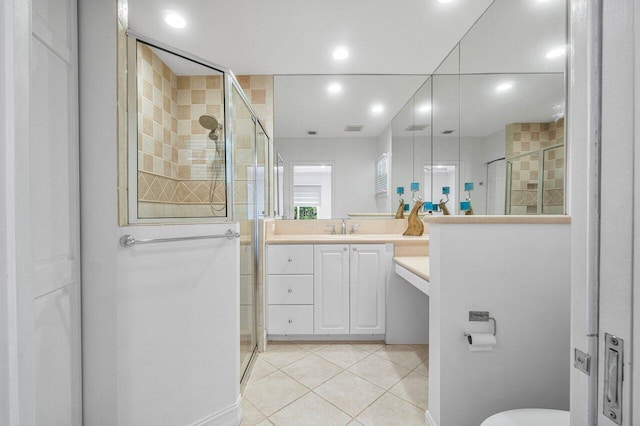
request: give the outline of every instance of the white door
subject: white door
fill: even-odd
[[[60,0],[55,2],[45,1],[24,2],[31,3],[31,45],[29,115],[30,124],[28,170],[29,191],[28,208],[23,212],[30,220],[30,246],[29,254],[33,308],[33,332],[35,407],[35,419],[37,425],[81,425],[80,297],[79,192],[77,69],[76,16],[76,1]]]
[[[350,246],[350,334],[385,334],[385,291],[386,275],[385,244],[355,244]]]
[[[349,245],[330,245],[314,245],[314,334],[349,334]]]
[[[633,12],[637,1],[631,0],[603,1],[602,96],[602,133],[601,162],[600,262],[598,369],[598,406],[597,419],[599,425],[637,425],[640,421],[640,412],[634,412],[631,389],[633,381],[632,367],[633,339],[632,322],[633,318],[634,246],[635,233],[639,224],[634,197],[638,195],[637,174],[634,181],[634,144],[636,159],[638,146],[634,128],[637,124],[639,102],[634,99],[633,81],[639,82],[637,65],[639,46],[632,44],[634,29],[640,22]]]
[[[503,215],[505,212],[505,200],[506,164],[506,160],[502,159],[503,160],[495,160],[487,165],[487,215]]]

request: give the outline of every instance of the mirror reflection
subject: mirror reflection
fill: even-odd
[[[420,185],[416,194],[434,214],[564,214],[565,158],[564,140],[566,15],[566,1],[497,0],[444,59],[431,76],[277,76],[275,87],[275,148],[283,157],[283,217],[293,218],[294,194],[292,164],[331,166],[335,182],[350,182],[339,187],[332,186],[332,218],[361,214],[394,216],[401,200],[413,205],[411,185]],[[388,153],[389,163],[385,192],[378,189],[377,158]],[[388,91],[397,95],[392,102],[380,102]]]
[[[355,212],[370,213],[374,212],[389,213],[391,209],[388,185],[385,194],[376,193],[376,162],[381,155],[391,151],[391,132],[389,128],[392,117],[424,82],[427,76],[419,75],[290,75],[274,77],[274,138],[275,150],[282,159],[283,165],[282,217],[290,219],[296,217],[295,208],[315,206],[301,206],[294,183],[294,167],[324,167],[332,170],[330,207],[318,212],[318,218],[325,217],[332,218],[343,217]],[[310,185],[321,185],[321,174],[315,174],[318,179]],[[325,206],[328,202],[326,196],[319,201]]]

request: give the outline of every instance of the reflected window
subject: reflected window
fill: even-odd
[[[456,182],[457,178],[457,166],[454,164],[434,164],[433,166],[427,165],[424,166],[424,186],[426,195],[430,192],[434,195],[432,201],[435,204],[444,203],[451,214],[456,214],[457,210],[456,206],[457,188]]]
[[[324,164],[312,165],[293,165],[293,215],[294,219],[331,219],[332,215],[332,166]]]

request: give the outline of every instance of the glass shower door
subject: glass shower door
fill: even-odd
[[[242,382],[249,366],[253,355],[257,348],[257,340],[255,300],[257,262],[256,257],[257,205],[256,200],[257,196],[256,185],[257,172],[256,165],[256,123],[252,113],[241,94],[234,85],[232,92],[232,124],[233,168],[234,172],[233,181],[234,195],[233,202],[234,219],[240,224],[241,239],[240,244],[240,376]]]

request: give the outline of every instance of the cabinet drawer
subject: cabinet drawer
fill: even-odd
[[[313,274],[313,245],[269,245],[267,255],[267,274]]]
[[[268,275],[267,303],[271,305],[298,305],[313,304],[313,275]]]
[[[313,334],[313,305],[268,305],[268,325],[267,329],[269,334]]]

